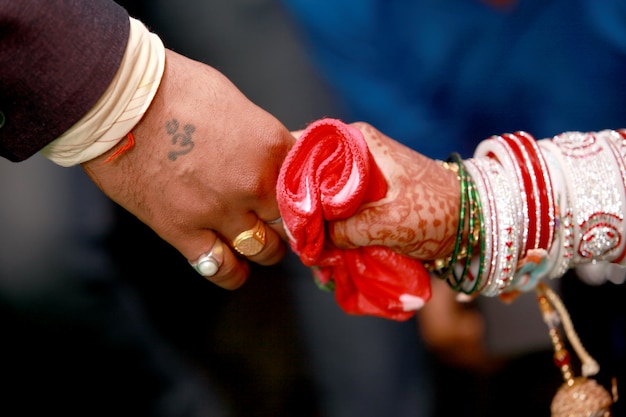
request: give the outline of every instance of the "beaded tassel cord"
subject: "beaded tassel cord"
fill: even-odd
[[[552,417],[611,417],[611,406],[617,399],[617,394],[614,390],[613,398],[607,390],[594,380],[586,377],[595,374],[600,370],[597,363],[587,352],[582,345],[574,329],[568,314],[559,297],[545,283],[540,283],[536,289],[538,302],[544,321],[548,327],[551,340],[554,350],[554,362],[560,369],[563,376],[564,382],[558,390],[551,404],[551,411]],[[571,344],[582,363],[582,370],[583,376],[575,377],[571,366],[570,356],[561,337],[558,326],[561,322]]]

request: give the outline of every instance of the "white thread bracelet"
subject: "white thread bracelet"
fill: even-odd
[[[155,95],[163,74],[165,62],[165,48],[159,37],[151,32],[138,20],[130,18],[130,31],[128,44],[118,72],[106,91],[93,108],[71,128],[40,151],[42,155],[59,165],[66,167],[76,165],[90,160],[108,151],[118,144],[132,129],[139,121],[146,111]]]

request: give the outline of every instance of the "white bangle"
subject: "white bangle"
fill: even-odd
[[[529,220],[528,209],[528,203],[529,191],[524,186],[520,165],[516,162],[509,145],[504,140],[501,136],[493,136],[488,139],[481,142],[477,147],[474,153],[474,157],[486,157],[493,155],[501,163],[509,178],[510,182],[510,186],[514,188],[513,192],[521,197],[519,199],[518,222],[522,227],[520,247],[525,248],[528,237]]]
[[[610,148],[603,138],[603,134],[572,132],[567,132],[556,136],[552,140],[559,152],[563,163],[563,175],[567,186],[571,211],[574,236],[571,266],[593,261],[610,260],[617,256],[623,244],[622,232],[623,228],[624,192],[617,191],[624,188],[619,168]]]
[[[511,178],[505,171],[501,164],[494,157],[475,157],[472,161],[476,172],[484,186],[478,189],[481,202],[487,201],[490,209],[490,218],[484,222],[490,224],[492,241],[491,252],[487,252],[485,259],[489,258],[491,263],[489,271],[483,280],[480,290],[481,295],[492,297],[496,296],[508,289],[512,282],[515,272],[520,249],[521,230],[523,226],[519,221],[518,216],[520,204],[520,196],[511,185]],[[475,182],[479,181],[475,177]]]
[[[626,209],[626,131],[604,130],[598,134],[605,142],[610,149],[616,164],[618,166],[621,179],[621,184],[617,185],[622,208],[623,209],[619,211],[623,214]],[[626,242],[624,238],[626,235],[626,221],[622,221],[622,226],[621,230],[622,236],[620,248],[618,250],[615,258],[611,259],[611,262],[623,264],[626,257]]]
[[[520,250],[520,241],[522,225],[517,218],[520,197],[519,193],[514,193],[514,189],[511,185],[511,179],[506,173],[502,165],[493,158],[478,159],[484,165],[494,196],[495,207],[497,215],[497,222],[498,244],[495,252],[496,262],[496,268],[493,275],[493,281],[480,292],[486,296],[497,296],[509,288],[513,280]]]

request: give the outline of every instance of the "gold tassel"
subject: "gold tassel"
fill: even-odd
[[[602,386],[588,376],[596,374],[599,370],[598,364],[584,348],[573,326],[569,315],[558,295],[544,283],[540,283],[536,289],[538,302],[544,321],[548,327],[551,340],[554,350],[554,362],[560,369],[563,376],[564,382],[558,390],[551,404],[551,417],[611,417],[611,405],[617,401],[616,382],[613,380],[613,396]],[[561,321],[569,341],[582,363],[583,376],[576,377],[571,367],[570,356],[562,340],[558,327]]]

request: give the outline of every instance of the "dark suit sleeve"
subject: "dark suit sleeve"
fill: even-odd
[[[125,9],[112,1],[105,0],[0,0],[0,156],[13,161],[21,161],[28,158],[67,130],[89,111],[104,92],[118,69],[126,47],[129,33],[129,17]]]

